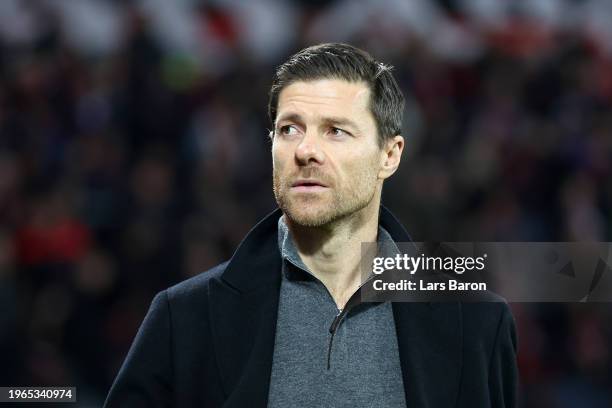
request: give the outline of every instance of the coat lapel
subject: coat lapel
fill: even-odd
[[[281,214],[278,209],[256,225],[239,246],[223,274],[221,279],[212,281],[210,287],[211,315],[213,342],[221,379],[227,399],[225,407],[241,407],[248,406],[265,407],[267,403],[277,317],[281,271],[281,258],[279,253],[277,237],[277,221]]]
[[[462,361],[462,326],[460,308],[460,303],[394,303],[393,307],[407,406],[423,408],[447,408],[455,406],[458,395]]]
[[[423,408],[446,408],[454,406],[458,395],[462,361],[462,333],[461,306],[459,302],[405,303],[395,302],[393,307],[407,406]],[[410,237],[398,221],[385,207],[381,206],[380,223],[390,234],[395,242],[411,242]]]

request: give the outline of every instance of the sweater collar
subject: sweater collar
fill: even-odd
[[[282,263],[282,257],[279,245],[279,235],[278,222],[283,213],[280,209],[276,209],[256,224],[246,236],[236,250],[223,274],[223,279],[231,286],[240,292],[247,292],[262,287],[276,284],[280,278],[280,270]],[[381,205],[379,215],[379,226],[387,232],[392,240],[396,242],[406,242],[410,241],[409,235],[391,212]]]

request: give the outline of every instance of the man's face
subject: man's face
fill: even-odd
[[[290,220],[298,225],[318,227],[346,217],[370,205],[378,205],[379,197],[377,191],[382,184],[382,179],[379,174],[385,154],[377,142],[377,127],[369,108],[370,92],[365,83],[354,83],[337,79],[323,79],[314,81],[296,82],[283,89],[279,96],[277,114],[272,147],[274,193],[279,206]]]

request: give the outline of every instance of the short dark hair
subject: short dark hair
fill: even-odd
[[[292,56],[276,70],[270,91],[268,107],[268,115],[274,129],[277,112],[279,95],[284,88],[295,82],[332,78],[345,80],[351,82],[365,82],[370,90],[370,109],[377,125],[379,146],[383,146],[383,142],[401,133],[401,128],[404,105],[404,97],[396,81],[391,73],[392,67],[377,61],[368,53],[351,45],[339,43],[326,43],[305,48]]]

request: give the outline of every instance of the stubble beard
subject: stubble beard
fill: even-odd
[[[350,217],[358,213],[369,205],[374,198],[376,190],[376,181],[366,172],[356,175],[354,184],[339,191],[336,186],[332,186],[328,191],[316,193],[305,193],[295,194],[291,197],[291,182],[283,178],[274,170],[273,179],[273,190],[278,205],[291,222],[304,227],[320,227],[332,225]]]

